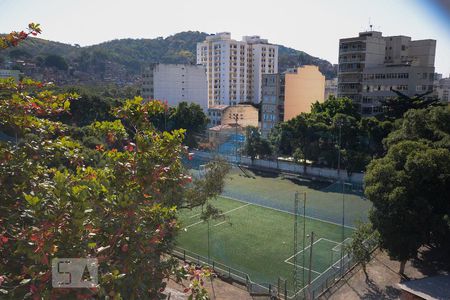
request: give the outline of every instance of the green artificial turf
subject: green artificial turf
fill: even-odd
[[[345,187],[345,193],[343,197],[342,192],[342,185],[338,183],[333,184],[302,179],[296,176],[292,176],[273,173],[265,173],[253,171],[245,171],[252,177],[247,177],[244,173],[237,168],[233,168],[230,174],[226,180],[225,190],[223,195],[234,198],[290,212],[294,212],[294,194],[299,191],[299,196],[303,201],[303,194],[306,193],[306,215],[328,221],[340,224],[342,223],[342,203],[344,199],[344,221],[347,226],[355,226],[355,222],[358,220],[366,221],[371,207],[371,202],[362,197],[362,193],[352,190],[348,187]]]
[[[209,222],[203,222],[200,218],[201,207],[190,210],[179,210],[181,229],[177,239],[177,246],[204,257],[208,257],[208,247],[210,260],[220,263],[241,271],[249,275],[252,281],[265,285],[269,283],[276,284],[279,277],[287,279],[289,287],[292,288],[294,265],[294,214],[222,197],[210,202],[223,212],[223,217]],[[311,273],[312,280],[317,277],[339,258],[339,247],[338,243],[342,241],[342,226],[328,222],[321,221],[316,219],[298,217],[298,252],[296,256],[299,273],[299,283],[303,282],[303,271],[307,282],[309,271],[310,239],[306,236],[305,251],[303,251],[303,223],[305,219],[306,234],[314,233],[314,238]],[[346,226],[344,230],[344,239],[348,238],[354,230]],[[250,190],[261,195],[256,186],[250,186]],[[261,186],[266,193],[273,192],[266,186]],[[209,248],[208,245],[208,226],[209,228]],[[305,257],[305,263],[303,266],[303,257]],[[257,184],[261,184],[261,180]]]

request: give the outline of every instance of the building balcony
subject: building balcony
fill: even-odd
[[[359,94],[361,92],[360,89],[356,88],[340,88],[339,90],[338,88],[338,93],[341,94]]]
[[[339,53],[362,53],[366,52],[366,48],[350,48],[346,49],[339,49]]]

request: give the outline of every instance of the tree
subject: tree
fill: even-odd
[[[402,117],[404,113],[411,109],[422,109],[431,106],[444,105],[440,103],[438,98],[434,97],[426,97],[434,91],[428,91],[424,93],[415,95],[411,97],[401,92],[391,88],[391,91],[395,93],[398,96],[393,98],[388,98],[380,101],[384,110],[383,116],[387,119],[398,119]]]
[[[305,157],[301,149],[299,148],[298,148],[294,151],[293,156],[293,158],[295,163],[300,165],[301,163],[303,166],[303,173],[306,174],[306,170],[307,164]]]
[[[229,167],[219,164],[211,164],[204,179],[191,179],[180,161],[187,149],[181,145],[185,131],[160,132],[153,127],[151,118],[164,110],[163,104],[155,101],[143,104],[141,98],[128,99],[123,106],[114,110],[115,120],[96,122],[85,127],[83,131],[100,142],[96,145],[86,145],[79,138],[79,128],[72,128],[54,120],[69,110],[71,102],[79,96],[72,93],[57,94],[46,84],[26,79],[17,84],[13,79],[0,80],[0,130],[15,135],[15,142],[0,140],[0,191],[2,198],[0,205],[0,292],[6,297],[13,299],[30,297],[34,299],[67,297],[80,299],[95,297],[121,299],[157,298],[164,287],[162,280],[175,272],[177,280],[187,277],[192,278],[191,297],[206,299],[206,295],[199,276],[209,276],[208,271],[200,272],[191,268],[177,268],[178,262],[162,256],[171,249],[177,229],[176,207],[190,207],[204,204],[223,190],[223,177]],[[51,289],[51,259],[56,257],[97,257],[99,261],[100,286],[92,289]],[[39,25],[30,23],[30,32],[12,33],[0,39],[0,46],[4,48],[15,46],[30,35],[40,33]],[[65,68],[60,59],[48,59],[46,63]]]
[[[317,102],[311,105],[311,113],[303,113],[288,121],[277,125],[269,134],[269,139],[276,152],[285,155],[293,155],[296,149],[300,149],[305,159],[316,163],[325,165],[336,169],[338,158],[338,146],[340,146],[341,162],[341,167],[344,167],[349,175],[357,171],[364,171],[371,158],[383,155],[385,151],[382,141],[393,128],[393,123],[389,121],[380,121],[375,118],[361,118],[351,99],[331,97],[322,103]]]
[[[41,31],[40,24],[30,23],[27,28],[26,31],[22,31],[18,32],[14,31],[4,36],[0,36],[0,49],[5,49],[10,47],[14,47],[18,46],[21,42],[27,39],[30,35],[35,36],[41,33]]]
[[[448,199],[448,186],[450,186],[450,150],[441,148],[433,148],[423,142],[405,140],[390,146],[386,155],[382,158],[373,160],[369,165],[365,178],[365,193],[367,197],[373,204],[373,209],[370,214],[370,219],[374,227],[380,234],[381,247],[387,250],[391,258],[401,261],[400,273],[404,273],[404,267],[407,260],[416,257],[419,246],[427,244],[446,247],[450,250],[448,239],[450,235],[450,224],[447,219],[450,214],[450,203]]]
[[[206,129],[207,124],[208,120],[202,109],[198,104],[194,103],[181,102],[172,112],[170,116],[170,120],[172,124],[172,129],[178,129],[182,128],[186,130],[186,133],[184,142],[187,146],[194,147],[198,146],[198,136],[203,133]]]
[[[450,109],[447,107],[439,107],[430,107],[426,109],[422,109],[418,110],[414,109],[407,111],[404,115],[403,119],[397,121],[393,132],[388,136],[384,142],[386,147],[390,147],[395,144],[404,140],[423,141],[430,143],[437,147],[445,148],[450,150]]]
[[[246,129],[246,139],[244,149],[246,154],[251,157],[252,162],[256,157],[266,158],[272,155],[272,149],[270,143],[266,140],[262,138],[260,133],[257,127],[249,126]]]
[[[68,65],[64,58],[58,55],[49,55],[45,57],[45,66],[58,69],[59,70],[67,71],[68,69]]]
[[[362,266],[364,273],[366,277],[366,281],[369,279],[366,267],[371,260],[371,256],[370,239],[378,239],[378,234],[373,229],[371,223],[364,223],[360,222],[356,224],[356,230],[352,234],[351,243],[345,246],[345,251],[351,255],[354,260]]]
[[[332,96],[324,102],[316,102],[311,105],[311,114],[320,114],[325,116],[326,118],[331,119],[338,114],[341,114],[351,116],[358,120],[360,119],[360,115],[356,107],[351,99],[347,98],[336,98]]]
[[[252,163],[258,154],[258,145],[260,141],[260,135],[257,127],[248,126],[246,129],[246,135],[245,146],[244,150],[247,155],[251,157]]]

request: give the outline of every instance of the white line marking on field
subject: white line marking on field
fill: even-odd
[[[335,244],[339,244],[339,242],[336,242],[336,241],[325,238],[322,238],[322,239]]]
[[[220,197],[225,198],[236,201],[244,203],[247,203],[252,205],[261,207],[274,210],[277,211],[293,215],[296,215],[292,212],[291,212],[284,210],[279,209],[268,206],[255,203],[246,201],[232,197],[224,195],[221,194]],[[339,226],[341,226],[343,225],[335,222],[329,221],[314,217],[308,216],[304,216],[308,219],[311,219],[327,223]],[[345,228],[347,228],[355,230],[356,228],[357,227],[347,226],[349,225],[344,225]]]
[[[300,265],[296,265],[298,267],[306,270],[309,271],[310,269],[302,266]],[[312,268],[311,271],[312,272],[317,274],[320,275],[323,273],[313,270]],[[285,262],[291,265],[296,266],[294,265],[296,264],[289,262]]]
[[[199,221],[190,225],[187,226],[183,229],[187,229],[191,227],[199,224],[205,221],[202,220],[200,221]]]
[[[245,204],[236,208],[232,209],[221,214],[219,215],[225,215],[232,212],[245,207],[251,205],[251,203],[246,203],[248,204]],[[199,221],[195,223],[189,225],[183,228],[183,230],[199,224],[205,222],[202,220],[200,221]],[[218,225],[217,223],[215,226]]]
[[[318,280],[321,276],[323,274],[327,272],[331,269],[335,267],[336,265],[340,263],[341,260],[339,260],[334,263],[318,276],[312,280],[311,285],[310,283],[311,287],[317,279]],[[305,290],[308,286],[308,285],[304,287],[292,296],[287,298],[292,299],[296,298],[296,296]]]
[[[341,247],[343,243],[344,245],[347,240],[351,240],[351,238],[349,237],[347,238],[342,242],[338,243],[337,244],[337,245],[332,248],[332,251],[339,251],[340,249],[340,248],[338,249],[337,247]]]
[[[219,223],[214,225],[214,226],[218,226],[223,224],[227,222],[228,221],[223,221]]]
[[[194,215],[189,217],[189,218],[193,218],[198,216],[202,213],[198,213]]]
[[[230,210],[225,212],[219,215],[224,215],[226,214],[242,208],[247,206],[251,205],[251,203],[247,203],[247,204],[241,206]]]
[[[300,265],[297,265],[288,261],[291,259],[295,256],[301,254],[305,249],[305,251],[312,246],[311,245],[311,244],[309,245],[295,254],[286,259],[284,262],[289,264],[309,271],[309,268],[304,267]],[[313,245],[321,241],[322,240],[327,241],[338,245],[341,244],[337,242],[326,238],[319,238],[319,239],[313,242]],[[311,272],[318,274],[319,276],[324,273],[316,271],[313,269],[311,269]]]
[[[301,253],[305,250],[306,250],[312,246],[310,245],[307,246],[303,249],[301,250],[297,253],[291,256],[284,261],[285,263],[289,263],[288,260],[292,259],[292,258]],[[313,245],[324,239],[325,238],[319,238],[319,239],[313,242]],[[291,263],[292,265],[294,264],[292,263]]]

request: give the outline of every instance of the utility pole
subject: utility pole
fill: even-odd
[[[293,274],[293,279],[294,293],[296,293],[298,288],[298,260],[297,256],[298,252],[298,213],[299,205],[298,192],[295,193],[294,206],[294,247],[293,252],[294,250],[293,257],[294,263]],[[304,278],[303,281],[304,283]]]
[[[305,267],[304,269],[305,263],[305,253],[306,235],[306,192],[304,192],[303,195],[304,195],[303,204],[303,242],[302,261],[303,272],[302,281],[302,287],[306,286],[305,285]]]
[[[340,258],[340,269],[342,273],[343,271],[343,245],[345,237],[345,232],[344,234],[345,226],[345,190],[344,182],[341,178],[340,170],[341,154],[341,134],[343,123],[343,119],[342,121],[341,119],[337,121],[337,125],[339,128],[338,149],[338,178],[340,181],[342,185],[342,224],[341,237]]]
[[[311,281],[312,275],[311,277],[312,269],[312,262],[313,252],[314,236],[314,232],[311,232],[311,234],[310,239],[311,237],[310,244],[310,249],[309,266],[309,270],[308,283],[308,287],[310,298],[312,298],[311,295]]]
[[[339,128],[338,146],[338,163],[337,168],[338,174],[338,178],[340,181],[340,170],[341,152],[341,130],[343,123],[342,119],[337,121],[337,125]]]
[[[208,264],[210,264],[210,220],[208,216],[207,226],[208,225],[207,237],[207,241],[208,245],[207,244],[208,258]]]
[[[236,114],[238,113],[234,114],[235,124],[235,138],[234,136],[235,144],[235,154],[236,164],[240,164],[238,162],[238,114]]]

